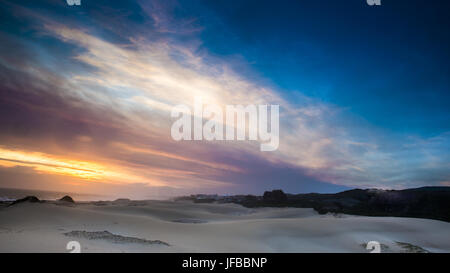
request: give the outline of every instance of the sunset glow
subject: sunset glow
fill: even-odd
[[[32,152],[9,150],[0,148],[0,166],[7,167],[23,166],[32,167],[35,171],[44,173],[77,177],[89,181],[104,180],[115,181],[132,182],[138,179],[137,177],[130,174],[122,173],[110,170],[113,169],[115,170],[120,169],[116,166],[109,166],[109,167],[93,162],[73,160],[73,159],[58,158],[52,155],[49,155],[37,152]]]

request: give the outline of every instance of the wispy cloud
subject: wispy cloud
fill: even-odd
[[[193,191],[252,192],[280,186],[293,191],[335,189],[326,183],[349,186],[390,188],[445,183],[450,179],[447,171],[449,159],[441,157],[440,148],[448,148],[449,134],[427,139],[417,139],[406,136],[399,137],[361,121],[355,127],[351,114],[335,105],[326,104],[298,93],[298,99],[293,101],[284,97],[275,87],[264,85],[261,81],[245,78],[226,61],[211,57],[195,35],[201,28],[195,25],[195,19],[176,18],[171,14],[173,7],[161,2],[150,1],[139,5],[144,13],[148,15],[158,35],[150,35],[139,28],[134,33],[115,31],[114,38],[99,34],[110,29],[97,29],[78,23],[62,22],[50,14],[45,16],[25,9],[38,31],[36,48],[39,57],[21,63],[2,52],[0,66],[3,72],[0,103],[3,113],[14,118],[1,118],[3,129],[0,136],[3,144],[0,153],[3,167],[21,166],[49,174],[75,176],[83,180],[145,185]],[[176,104],[192,104],[199,95],[208,104],[224,105],[231,104],[279,104],[281,109],[280,146],[278,152],[260,153],[256,142],[174,142],[170,136],[170,111]],[[52,52],[47,39],[51,39],[53,44],[67,48],[67,52]],[[188,42],[180,43],[172,35],[193,35]],[[47,59],[48,55],[64,58],[64,62]],[[119,20],[127,20],[127,16],[120,16]],[[160,33],[170,33],[170,39]],[[17,42],[26,47],[27,42]]]

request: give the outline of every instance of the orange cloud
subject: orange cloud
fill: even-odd
[[[31,167],[36,171],[42,173],[62,175],[75,177],[90,181],[100,181],[102,180],[122,182],[136,182],[144,180],[140,177],[121,170],[116,166],[107,166],[97,162],[83,161],[66,158],[57,157],[53,155],[38,152],[34,152],[15,150],[0,148],[0,166],[6,167],[25,166]]]

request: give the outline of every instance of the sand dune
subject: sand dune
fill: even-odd
[[[80,242],[82,252],[368,252],[364,246],[369,241],[380,241],[385,252],[404,252],[421,250],[432,252],[450,252],[450,223],[433,220],[386,217],[367,217],[344,215],[319,215],[312,209],[288,208],[265,208],[251,209],[233,204],[196,204],[188,202],[156,201],[138,201],[121,200],[114,202],[98,202],[67,204],[56,202],[34,203],[24,203],[0,209],[0,252],[68,252],[65,245],[72,240]]]

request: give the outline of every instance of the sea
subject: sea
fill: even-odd
[[[22,189],[6,188],[0,188],[0,201],[12,201],[23,198],[27,196],[35,196],[41,200],[56,200],[61,198],[67,195],[71,196],[75,201],[90,201],[107,200],[111,200],[111,197],[99,195],[89,194],[74,193],[64,192],[51,191],[33,190]]]

